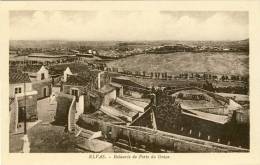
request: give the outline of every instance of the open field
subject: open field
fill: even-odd
[[[249,39],[244,39],[246,40],[230,41],[188,41],[166,40],[159,40],[149,41],[145,40],[141,41],[142,40],[136,41],[83,41],[76,41],[70,40],[72,41],[58,40],[10,40],[10,48],[52,48],[56,47],[63,48],[77,48],[81,46],[85,46],[94,49],[110,49],[116,47],[118,47],[119,44],[123,44],[128,47],[133,48],[144,48],[156,46],[166,45],[185,44],[189,45],[208,46],[217,46],[235,48],[240,47],[247,48],[249,45]]]
[[[133,71],[159,72],[166,72],[174,74],[185,72],[207,72],[223,74],[229,74],[240,75],[244,76],[249,74],[249,57],[247,53],[241,52],[220,53],[208,52],[199,53],[185,52],[177,52],[179,53],[159,54],[145,54],[133,56],[113,61],[109,62],[108,65],[110,67],[115,67],[122,68]]]

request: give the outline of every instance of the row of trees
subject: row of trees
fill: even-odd
[[[230,75],[232,76],[223,75],[220,77],[214,74],[206,73],[200,73],[202,74],[196,73],[181,73],[179,74],[174,76],[175,78],[182,79],[192,79],[207,80],[211,80],[230,81],[240,81],[247,82],[249,81],[249,77],[248,76]],[[107,68],[108,71],[119,72],[125,74],[138,76],[142,76],[144,77],[148,76],[152,78],[159,79],[172,79],[172,75],[168,75],[170,74],[166,72],[151,72],[149,73],[145,71],[136,71],[132,72],[127,70],[119,71],[119,68]]]
[[[249,93],[249,89],[247,85],[243,86],[229,86],[221,87],[215,86],[214,88],[213,84],[207,81],[205,82],[207,83],[203,84],[203,87],[202,88],[209,91],[220,93],[230,93],[239,94],[243,94],[247,95]]]

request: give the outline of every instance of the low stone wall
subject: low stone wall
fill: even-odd
[[[76,120],[75,116],[76,118],[76,97],[73,97],[73,99],[69,108],[68,113],[68,131],[73,131],[75,128]]]
[[[18,117],[18,103],[16,98],[14,97],[11,104],[10,102],[9,105],[9,118],[10,116],[9,131],[11,133],[13,133],[17,131]]]
[[[174,152],[248,152],[248,150],[236,147],[201,140],[170,133],[145,128],[141,130],[136,129],[125,126],[116,125],[109,123],[103,122],[103,121],[85,117],[84,120],[81,117],[79,122],[81,127],[95,128],[95,130],[101,130],[104,136],[105,137],[114,142],[118,141],[120,139],[124,139],[131,142],[131,146],[136,146],[145,145],[147,149],[154,152],[158,151],[162,149],[168,150]]]

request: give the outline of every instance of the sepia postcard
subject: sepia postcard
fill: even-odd
[[[258,68],[259,56],[259,23],[260,1],[254,1],[203,1],[189,2],[171,1],[101,2],[3,2],[0,8],[2,26],[0,30],[1,37],[2,71],[1,87],[2,127],[2,164],[86,164],[90,163],[133,164],[163,163],[170,164],[203,164],[256,165],[260,164],[259,122],[260,114],[258,110],[259,84]]]

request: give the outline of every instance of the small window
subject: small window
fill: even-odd
[[[45,78],[45,74],[43,73],[41,73],[41,80],[44,80]]]
[[[22,93],[22,88],[20,87],[16,87],[15,90],[15,94],[20,93]]]
[[[72,95],[76,96],[76,100],[78,103],[79,97],[79,93],[77,89],[71,89],[71,95]]]
[[[77,96],[78,96],[78,90],[76,89],[72,89],[71,92],[72,95]]]

